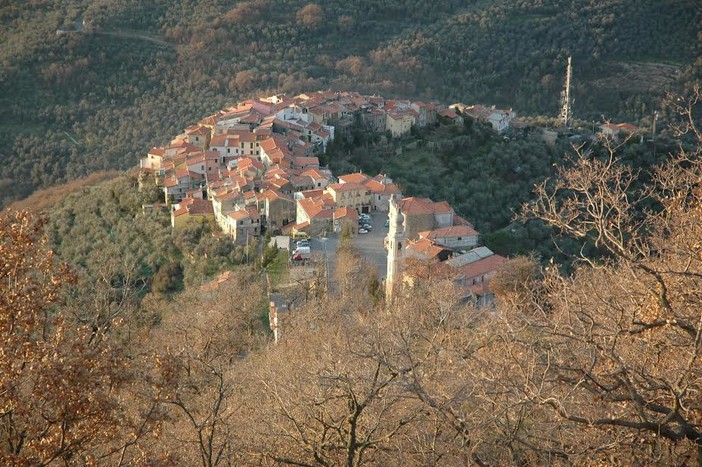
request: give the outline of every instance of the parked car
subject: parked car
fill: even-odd
[[[309,235],[305,232],[294,232],[290,235],[293,240],[302,239],[309,239]]]
[[[361,228],[366,230],[368,231],[372,230],[372,225],[366,223],[361,226]]]
[[[385,227],[389,227],[389,219],[386,219],[384,225]]]
[[[292,253],[291,258],[292,261],[303,262],[311,258],[311,251],[309,246],[305,247],[299,247]]]
[[[359,234],[365,234],[369,233],[369,231],[363,228],[360,228],[358,231]]]
[[[310,247],[311,245],[309,240],[299,240],[295,244],[297,248],[304,247]]]

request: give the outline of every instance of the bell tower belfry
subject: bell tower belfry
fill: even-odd
[[[406,244],[404,217],[398,203],[401,199],[399,195],[394,194],[390,196],[389,205],[389,230],[386,238],[387,250],[386,301],[391,302],[400,286],[402,281],[402,277],[401,272],[404,259],[404,248]]]

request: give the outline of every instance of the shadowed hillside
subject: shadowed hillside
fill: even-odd
[[[311,5],[304,1],[263,0],[228,2],[214,0],[146,1],[135,0],[67,1],[49,0],[33,2],[11,2],[0,7],[0,157],[0,204],[30,194],[33,190],[101,170],[130,168],[149,147],[162,143],[190,122],[243,96],[329,87],[427,99],[483,103],[514,107],[520,115],[556,115],[566,56],[573,55],[576,116],[587,119],[602,115],[636,120],[652,113],[664,91],[681,89],[696,72],[691,66],[700,54],[696,35],[700,27],[696,2],[613,1],[604,3],[592,0],[513,1],[402,1],[334,0]]]

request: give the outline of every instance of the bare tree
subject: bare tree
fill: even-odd
[[[162,388],[160,401],[170,408],[171,422],[164,425],[164,431],[169,437],[168,446],[177,453],[179,462],[191,464],[199,463],[204,466],[229,465],[237,460],[238,444],[233,426],[242,403],[237,394],[247,378],[239,369],[240,363],[247,353],[261,344],[265,338],[263,323],[259,319],[263,307],[260,278],[248,270],[241,270],[235,280],[214,284],[204,290],[195,290],[183,295],[176,305],[180,308],[166,319],[160,329],[152,335],[152,344],[159,360],[157,384]]]
[[[43,221],[24,212],[5,214],[0,219],[0,346],[0,461],[5,465],[38,465],[107,462],[123,465],[138,459],[141,442],[159,425],[159,416],[153,401],[137,401],[128,399],[135,380],[120,346],[103,337],[93,342],[95,330],[72,320],[63,308],[64,286],[75,278],[64,266],[55,265],[53,253],[47,249],[42,233]]]
[[[684,152],[656,171],[653,185],[636,184],[638,173],[617,160],[615,147],[607,146],[607,156],[600,158],[579,152],[573,168],[561,169],[556,180],[537,186],[538,202],[524,206],[525,215],[536,217],[572,236],[590,239],[610,254],[608,259],[597,261],[583,256],[583,266],[571,277],[562,276],[554,269],[547,272],[543,285],[548,292],[546,300],[533,304],[539,313],[513,315],[505,330],[523,329],[507,333],[510,351],[501,353],[512,372],[524,374],[515,402],[530,408],[531,417],[563,425],[558,439],[546,440],[528,436],[523,445],[552,452],[569,459],[595,454],[616,462],[663,462],[688,463],[695,459],[702,466],[702,314],[702,258],[699,240],[702,236],[702,164],[699,150],[702,140],[698,139],[693,152]],[[699,98],[699,91],[689,101],[675,101],[682,112],[687,133],[699,136],[692,114]]]

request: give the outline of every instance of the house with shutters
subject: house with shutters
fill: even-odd
[[[261,231],[261,216],[256,206],[249,206],[230,212],[227,216],[227,222],[225,232],[232,237],[235,243],[239,245],[248,245],[259,238]]]
[[[370,212],[371,206],[371,201],[370,190],[365,186],[359,183],[352,182],[338,183],[328,185],[324,191],[329,194],[337,208],[347,207],[356,209],[360,213],[366,213]]]

